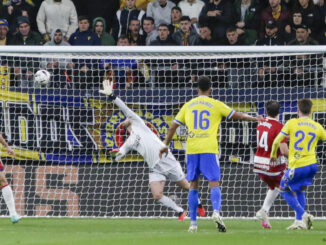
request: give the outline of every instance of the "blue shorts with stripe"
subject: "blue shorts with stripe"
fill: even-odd
[[[313,183],[313,179],[318,170],[318,165],[316,164],[312,164],[310,165],[293,169],[288,169],[284,175],[283,176],[280,185],[283,189],[290,188],[291,192],[296,192],[301,191],[302,186],[308,186],[312,184]]]
[[[218,155],[213,153],[203,153],[199,154],[187,154],[187,174],[186,179],[190,181],[192,181],[199,178],[201,173],[208,181],[220,181],[221,174],[220,173],[220,167],[218,157]]]

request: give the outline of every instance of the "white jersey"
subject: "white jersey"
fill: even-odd
[[[121,154],[116,157],[117,162],[130,151],[135,150],[142,156],[147,163],[150,169],[154,168],[156,164],[160,162],[159,154],[160,150],[166,146],[158,137],[145,123],[138,115],[125,105],[123,101],[117,98],[113,101],[125,115],[128,118],[132,121],[131,126],[131,130],[130,135],[119,150]],[[169,156],[175,158],[169,151]]]

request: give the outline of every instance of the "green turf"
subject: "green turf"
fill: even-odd
[[[35,245],[60,244],[75,245],[120,244],[124,244],[131,245],[135,244],[144,245],[148,244],[159,245],[171,245],[175,244],[200,245],[216,244],[221,245],[229,244],[254,245],[284,245],[309,245],[326,244],[326,221],[314,221],[314,229],[306,231],[287,231],[285,228],[291,224],[291,220],[282,221],[276,220],[271,221],[273,228],[269,230],[261,229],[259,221],[249,220],[224,220],[228,229],[226,233],[219,233],[211,220],[199,220],[198,225],[198,232],[195,234],[190,234],[186,231],[189,225],[189,220],[182,222],[176,220],[154,219],[73,219],[65,218],[61,219],[29,218],[23,218],[21,222],[15,225],[11,224],[9,219],[0,219],[0,245],[27,244]]]

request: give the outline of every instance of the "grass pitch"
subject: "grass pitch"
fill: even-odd
[[[13,225],[7,217],[0,220],[0,245],[14,244],[25,245],[55,245],[59,244],[76,245],[120,244],[133,245],[144,245],[148,244],[155,245],[180,245],[184,244],[189,245],[206,245],[213,244],[226,245],[230,244],[253,245],[302,245],[311,245],[326,244],[326,221],[320,220],[313,223],[315,229],[304,231],[287,231],[286,227],[290,225],[293,221],[289,220],[284,221],[276,220],[271,221],[273,228],[269,230],[264,230],[260,225],[259,221],[249,220],[224,220],[228,231],[225,233],[220,233],[216,230],[215,225],[212,220],[198,220],[198,232],[190,235],[187,231],[189,224],[189,220],[182,222],[176,220],[154,219],[77,219],[62,218],[60,219],[54,218],[49,219],[43,218],[24,218],[17,224]]]

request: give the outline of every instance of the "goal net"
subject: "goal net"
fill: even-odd
[[[306,97],[314,100],[313,118],[326,127],[325,73],[326,65],[324,55],[326,47],[310,47],[160,47],[155,48],[147,47],[9,47],[1,48],[0,85],[0,130],[17,155],[14,159],[0,146],[1,157],[4,164],[6,176],[13,188],[17,211],[24,216],[123,217],[174,217],[175,213],[155,202],[149,188],[148,178],[149,170],[142,157],[135,152],[131,152],[119,162],[113,162],[108,152],[122,145],[128,136],[121,125],[126,116],[98,91],[105,78],[114,81],[115,92],[128,106],[144,119],[147,125],[163,140],[175,115],[184,103],[195,96],[198,77],[202,75],[211,77],[213,88],[212,97],[226,103],[235,110],[253,114],[265,115],[264,107],[266,102],[272,99],[279,101],[282,107],[280,117],[281,123],[296,116],[298,99]],[[222,211],[223,217],[253,217],[263,203],[267,188],[253,172],[252,161],[256,146],[256,123],[223,120],[219,133],[221,174]],[[318,144],[319,170],[313,185],[307,190],[307,210],[317,217],[326,218],[326,174],[324,145]],[[185,142],[187,135],[187,128],[179,128],[170,148],[185,170]],[[175,199],[178,204],[187,210],[187,193],[167,180],[164,194]],[[294,217],[293,213],[279,196],[269,213],[271,217]],[[207,181],[201,180],[200,196],[209,216],[212,212]],[[37,70],[46,70],[51,73],[50,81],[43,84],[34,81],[33,76]],[[7,216],[8,212],[2,197],[0,203],[0,215]]]

